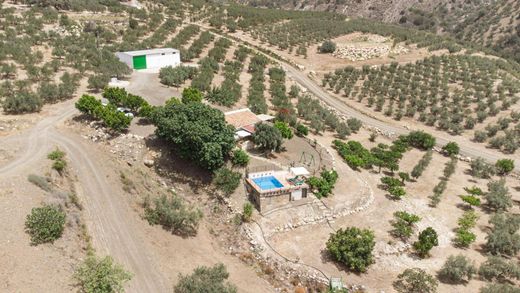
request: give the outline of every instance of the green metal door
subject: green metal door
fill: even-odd
[[[141,56],[134,56],[133,59],[133,65],[134,69],[145,69],[147,68],[146,57],[147,56],[143,55]]]

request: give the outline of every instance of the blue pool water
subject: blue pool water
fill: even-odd
[[[265,176],[267,177],[262,177],[253,179],[254,182],[263,190],[268,190],[278,188],[284,187],[282,186],[284,185],[273,176]]]

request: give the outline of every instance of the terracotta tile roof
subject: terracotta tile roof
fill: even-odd
[[[253,126],[257,123],[262,121],[248,108],[244,108],[246,109],[243,109],[232,111],[225,113],[225,118],[227,123],[235,127],[235,129],[239,129],[245,127],[243,126],[253,125]]]
[[[253,124],[249,125],[248,125],[241,127],[242,129],[252,134],[255,133],[255,125]]]

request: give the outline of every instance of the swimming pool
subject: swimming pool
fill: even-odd
[[[252,179],[254,183],[258,185],[262,190],[267,190],[279,188],[283,187],[283,184],[273,176],[267,176],[265,177],[256,178]]]

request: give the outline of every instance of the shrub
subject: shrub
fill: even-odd
[[[449,282],[456,283],[463,283],[469,281],[476,272],[476,269],[473,263],[466,257],[462,255],[455,256],[450,256],[445,263],[439,272],[439,277]]]
[[[393,286],[396,291],[400,293],[433,293],[437,292],[438,283],[436,279],[432,276],[428,274],[423,270],[418,268],[413,268],[411,269],[405,269],[402,273],[398,275],[397,280],[393,282]]]
[[[52,167],[53,169],[60,173],[65,169],[67,165],[66,161],[60,159],[53,161]]]
[[[354,227],[349,227],[345,229],[340,229],[335,233],[330,235],[329,239],[326,244],[327,249],[335,260],[344,264],[349,269],[358,272],[365,272],[370,264],[374,263],[372,252],[375,245],[373,231],[365,229],[361,229]]]
[[[476,235],[466,229],[462,228],[458,228],[456,232],[456,236],[454,240],[454,243],[458,246],[467,248],[472,243],[476,240]]]
[[[479,217],[475,211],[471,210],[472,211],[467,211],[463,213],[462,218],[461,216],[458,220],[458,224],[461,228],[465,229],[469,229],[474,228]]]
[[[471,169],[470,170],[470,174],[474,177],[486,179],[492,177],[490,176],[494,175],[495,171],[494,167],[486,162],[481,158],[480,157],[476,159],[471,161],[470,165]]]
[[[481,202],[479,198],[475,196],[471,195],[460,195],[461,199],[466,203],[472,208],[472,207],[477,206],[477,207],[481,205]]]
[[[37,186],[43,190],[48,192],[52,191],[52,187],[49,182],[50,182],[50,179],[40,176],[32,174],[31,173],[28,177],[28,181],[32,183]]]
[[[274,127],[278,129],[284,139],[290,139],[293,137],[293,133],[291,129],[288,124],[282,121],[277,121],[274,123]]]
[[[491,283],[493,284],[488,284],[480,289],[480,293],[499,293],[497,292],[504,293],[520,293],[520,289],[513,286],[509,284],[501,284]]]
[[[182,103],[187,104],[193,102],[199,103],[201,102],[203,98],[203,95],[198,89],[194,88],[188,87],[184,89],[182,93]]]
[[[322,53],[331,53],[335,52],[336,48],[336,44],[332,41],[331,40],[327,40],[323,42],[319,48],[319,52]]]
[[[243,221],[248,222],[251,220],[253,212],[253,205],[250,203],[248,202],[243,205],[243,210],[242,217]]]
[[[32,209],[30,214],[26,218],[25,226],[26,232],[31,236],[31,245],[36,245],[44,243],[51,243],[61,237],[64,229],[66,215],[59,207],[50,205],[44,205],[44,206]]]
[[[65,152],[61,151],[60,149],[56,148],[57,149],[48,154],[48,159],[53,160],[59,160],[64,158],[65,156]]]
[[[507,211],[512,205],[512,199],[504,179],[497,181],[492,181],[488,183],[488,192],[485,194],[486,204],[489,208],[495,211]]]
[[[200,210],[187,206],[181,198],[176,195],[169,196],[163,195],[151,201],[148,197],[144,204],[145,212],[145,217],[151,225],[162,225],[167,230],[171,230],[174,234],[183,235],[194,235],[196,234],[199,222],[203,216]]]
[[[332,191],[337,180],[338,176],[337,172],[334,170],[325,170],[320,173],[321,177],[317,177],[313,176],[308,179],[307,182],[313,191],[315,195],[319,198],[326,197],[331,194]]]
[[[480,267],[478,271],[480,277],[488,281],[498,281],[502,282],[514,279],[520,279],[520,266],[513,261],[509,261],[501,257],[493,256],[489,256],[487,260]]]
[[[351,118],[347,119],[347,124],[349,129],[353,131],[355,134],[362,126],[362,122],[358,119],[354,118]]]
[[[81,265],[76,270],[74,274],[74,278],[77,282],[82,292],[110,293],[115,292],[124,292],[124,284],[132,278],[132,275],[121,266],[115,263],[112,258],[108,256],[101,259],[93,255],[89,255]]]
[[[520,250],[520,236],[518,233],[520,226],[520,216],[513,214],[496,214],[489,220],[493,227],[486,237],[487,241],[486,246],[488,252],[494,255],[498,255],[515,256]]]
[[[457,143],[455,142],[449,142],[442,148],[443,152],[449,156],[451,156],[459,154],[460,149]]]
[[[392,235],[403,239],[408,239],[412,235],[413,231],[413,225],[421,220],[419,216],[402,211],[398,211],[394,213],[394,219],[391,223],[394,229],[391,232]]]
[[[242,178],[242,174],[238,172],[229,169],[224,167],[217,170],[214,175],[213,182],[217,189],[223,192],[227,196],[231,195],[238,187]]]
[[[308,132],[308,128],[304,125],[302,124],[298,124],[296,128],[296,134],[301,137],[306,136],[307,136],[309,131]]]
[[[233,151],[233,152],[231,160],[233,165],[238,166],[244,167],[247,166],[250,160],[250,158],[248,154],[244,151],[240,149],[237,149]]]
[[[7,96],[3,103],[3,108],[6,113],[13,114],[21,114],[26,113],[39,112],[43,106],[43,102],[40,97],[30,92],[24,91],[20,91],[16,93]]]
[[[234,285],[224,281],[228,280],[229,274],[223,264],[218,264],[212,267],[197,267],[191,275],[180,275],[178,283],[174,286],[174,293],[183,293],[206,292],[231,293],[236,293],[237,291]]]
[[[414,242],[413,246],[421,257],[425,257],[429,255],[429,252],[434,246],[438,246],[438,237],[436,232],[433,228],[429,227],[428,227],[419,234],[418,241]]]
[[[501,159],[497,161],[495,165],[496,170],[499,175],[506,175],[513,171],[515,167],[514,165],[514,161],[510,159]]]
[[[436,139],[431,135],[422,131],[412,131],[406,136],[406,140],[410,146],[424,150],[428,150],[432,148],[436,143]]]

